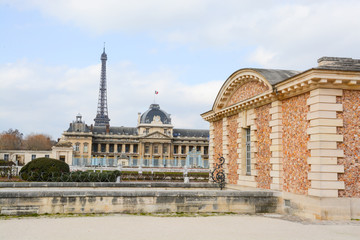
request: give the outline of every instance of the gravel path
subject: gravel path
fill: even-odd
[[[189,240],[194,239],[198,240],[225,239],[258,239],[265,240],[277,239],[275,240],[288,239],[294,240],[299,239],[314,240],[324,239],[329,240],[333,239],[356,240],[360,239],[360,222],[356,221],[338,222],[318,222],[302,221],[301,219],[284,217],[279,215],[269,215],[262,216],[234,215],[201,217],[166,217],[144,216],[122,215],[113,215],[89,217],[45,217],[0,219],[0,239],[9,240],[18,239],[25,240],[30,239],[43,240],[72,239],[81,240],[104,239],[108,240],[115,239],[124,239],[129,240],[133,239],[142,240],[142,239],[171,240],[184,239]]]

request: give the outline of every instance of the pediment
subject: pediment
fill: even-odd
[[[272,86],[262,75],[255,71],[251,69],[242,69],[232,74],[225,82],[221,88],[214,103],[213,107],[213,111],[217,111],[237,103],[268,91],[272,91]]]
[[[151,133],[145,136],[144,138],[148,138],[155,139],[153,138],[160,139],[171,139],[171,137],[160,132],[156,131],[156,132]]]

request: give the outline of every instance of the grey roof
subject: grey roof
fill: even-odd
[[[76,132],[75,128],[74,123],[70,123],[69,128],[65,131],[68,132]],[[84,124],[84,130],[80,131],[82,132],[86,132],[86,133],[90,132],[90,129],[88,125]]]
[[[195,129],[173,129],[173,136],[176,137],[199,137],[208,138],[209,136],[209,130]]]
[[[314,69],[318,69],[333,70],[354,71],[360,71],[360,59],[345,58],[337,57],[323,57],[318,59],[318,64],[320,65]]]
[[[165,124],[171,124],[171,121],[170,114],[166,113],[165,111],[161,110],[159,104],[151,104],[149,109],[141,115],[140,122],[141,123],[151,123],[153,120],[154,116],[159,116],[162,123]]]
[[[271,85],[274,85],[283,81],[287,79],[300,73],[302,73],[300,71],[290,70],[269,69],[252,68],[248,68],[255,71],[262,75]]]
[[[136,127],[110,127],[109,130],[110,134],[119,135],[138,135]],[[93,133],[96,134],[101,134],[106,133],[106,126],[94,126],[93,129]]]

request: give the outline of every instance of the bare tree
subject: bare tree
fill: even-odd
[[[14,129],[10,129],[7,131],[5,131],[0,134],[0,149],[5,150],[18,150],[23,148],[23,135],[18,129],[12,130]]]
[[[24,142],[25,142],[25,148],[28,150],[51,150],[51,147],[54,145],[52,140],[51,140],[50,136],[43,134],[29,134],[31,135],[27,135]]]

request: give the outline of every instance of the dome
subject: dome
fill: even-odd
[[[171,124],[171,121],[170,114],[166,113],[165,111],[161,110],[159,104],[151,104],[149,109],[141,115],[140,122],[140,124],[149,124],[153,122],[158,122],[164,124]]]

